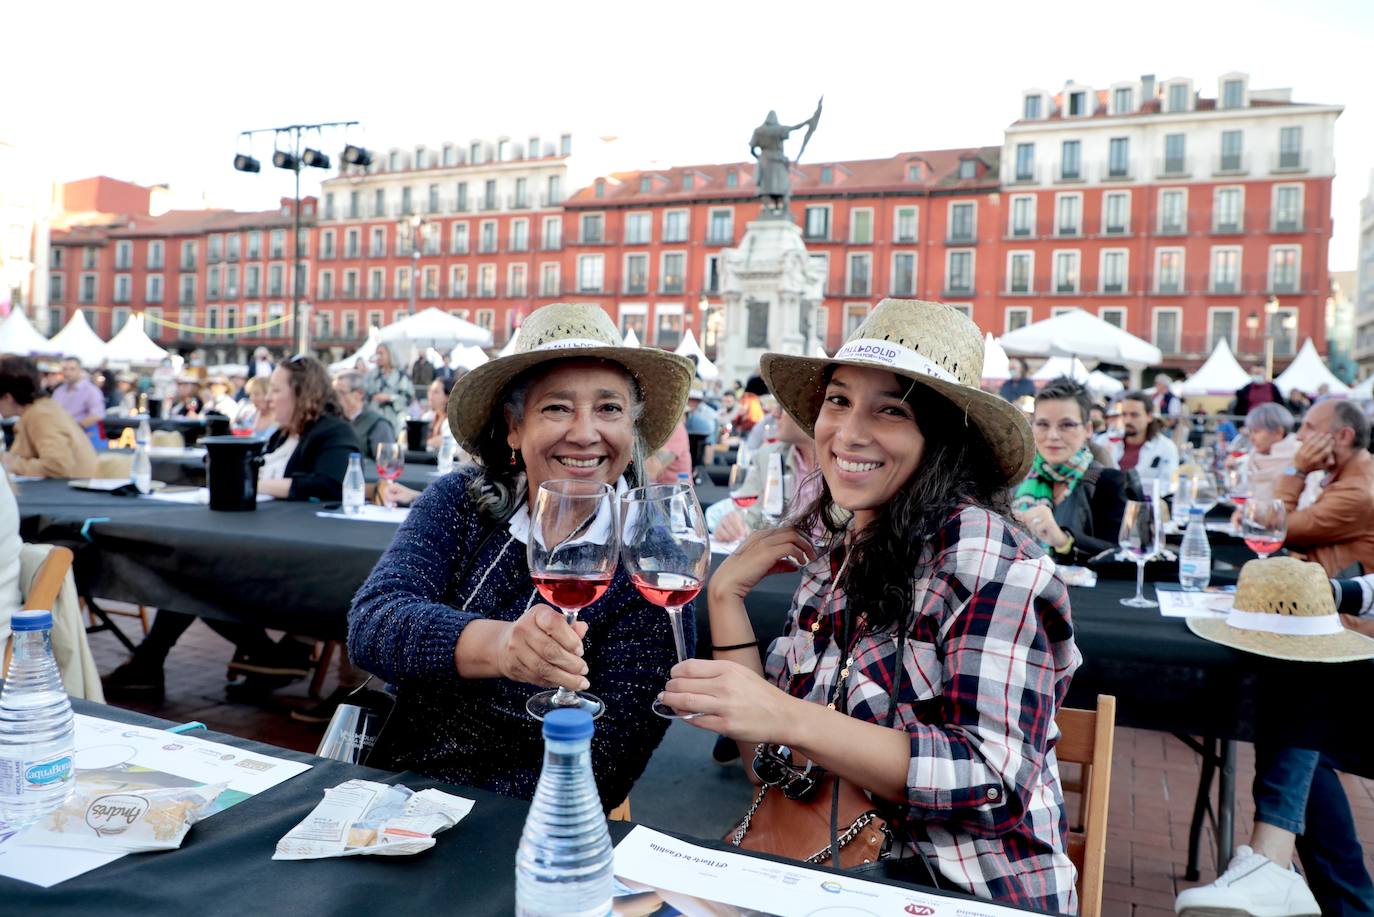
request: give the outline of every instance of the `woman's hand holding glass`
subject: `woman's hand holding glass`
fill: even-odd
[[[1058,525],[1049,506],[1037,505],[1017,512],[1017,517],[1040,542],[1055,548],[1062,548],[1068,541],[1068,535]]]
[[[793,734],[792,717],[796,704],[806,705],[806,701],[797,701],[756,673],[737,663],[719,660],[688,659],[673,668],[672,677],[659,697],[660,703],[673,709],[697,714],[689,719],[693,725],[727,736],[741,743],[780,742],[786,745]]]
[[[503,627],[496,645],[496,667],[501,676],[516,682],[552,686],[576,692],[588,688],[588,667],[584,659],[582,639],[589,625],[580,621],[569,624],[561,612],[543,604],[530,607],[521,617]]]

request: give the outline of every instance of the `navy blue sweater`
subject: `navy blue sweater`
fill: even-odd
[[[501,679],[464,680],[455,671],[455,647],[466,624],[482,618],[512,622],[539,600],[529,575],[525,548],[506,528],[479,515],[466,490],[471,468],[448,475],[427,487],[356,597],[349,614],[349,652],[353,663],[400,687],[401,701],[386,730],[398,765],[435,778],[528,799],[532,797],[542,764],[543,744],[539,723],[525,712],[525,701],[540,687]],[[590,625],[583,644],[592,691],[607,704],[607,712],[597,720],[592,746],[594,775],[607,810],[623,801],[669,725],[649,708],[677,659],[667,613],[641,598],[619,566],[607,594],[579,614]],[[690,657],[694,639],[694,616],[690,608],[683,613]]]

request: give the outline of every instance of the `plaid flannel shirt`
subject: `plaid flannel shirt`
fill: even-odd
[[[1081,658],[1074,641],[1067,590],[1042,550],[1004,517],[967,506],[949,519],[913,577],[913,604],[893,725],[910,734],[907,797],[894,819],[911,844],[915,844],[946,881],[979,897],[1064,913],[1076,913],[1075,871],[1066,853],[1067,825],[1054,748],[1059,735],[1054,718]],[[783,636],[772,642],[766,663],[766,677],[793,695],[823,705],[831,700],[843,659],[836,637],[846,605],[842,591],[830,588],[838,565],[837,550],[806,567]],[[892,632],[865,633],[855,645],[845,688],[849,715],[878,724],[886,724],[899,637]],[[861,608],[854,621],[862,628]]]

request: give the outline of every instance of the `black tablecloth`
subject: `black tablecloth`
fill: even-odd
[[[508,915],[514,913],[514,863],[529,804],[468,787],[454,787],[411,773],[395,774],[336,762],[223,734],[196,732],[194,736],[267,755],[312,763],[308,771],[193,826],[179,850],[153,854],[133,854],[48,889],[0,876],[0,912],[50,917],[179,914],[214,915],[362,915],[417,914]],[[276,842],[310,813],[327,789],[349,779],[367,779],[404,785],[416,791],[433,787],[474,800],[472,811],[456,826],[438,835],[436,847],[415,856],[368,856],[299,861],[272,861]],[[74,700],[78,713],[162,729],[171,723],[126,710]],[[617,843],[634,827],[628,822],[610,822],[612,840]],[[702,846],[724,849],[716,840],[691,839]]]

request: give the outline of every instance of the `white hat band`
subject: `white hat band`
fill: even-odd
[[[562,338],[548,341],[537,346],[533,349],[537,351],[591,348],[603,348],[617,345],[594,339],[576,338]]]
[[[1231,609],[1226,620],[1228,625],[1237,629],[1295,636],[1318,636],[1339,634],[1344,631],[1338,615],[1332,614],[1298,616],[1246,611]]]
[[[860,361],[924,375],[944,381],[958,383],[958,379],[951,373],[911,348],[880,339],[856,339],[843,345],[833,359]]]

